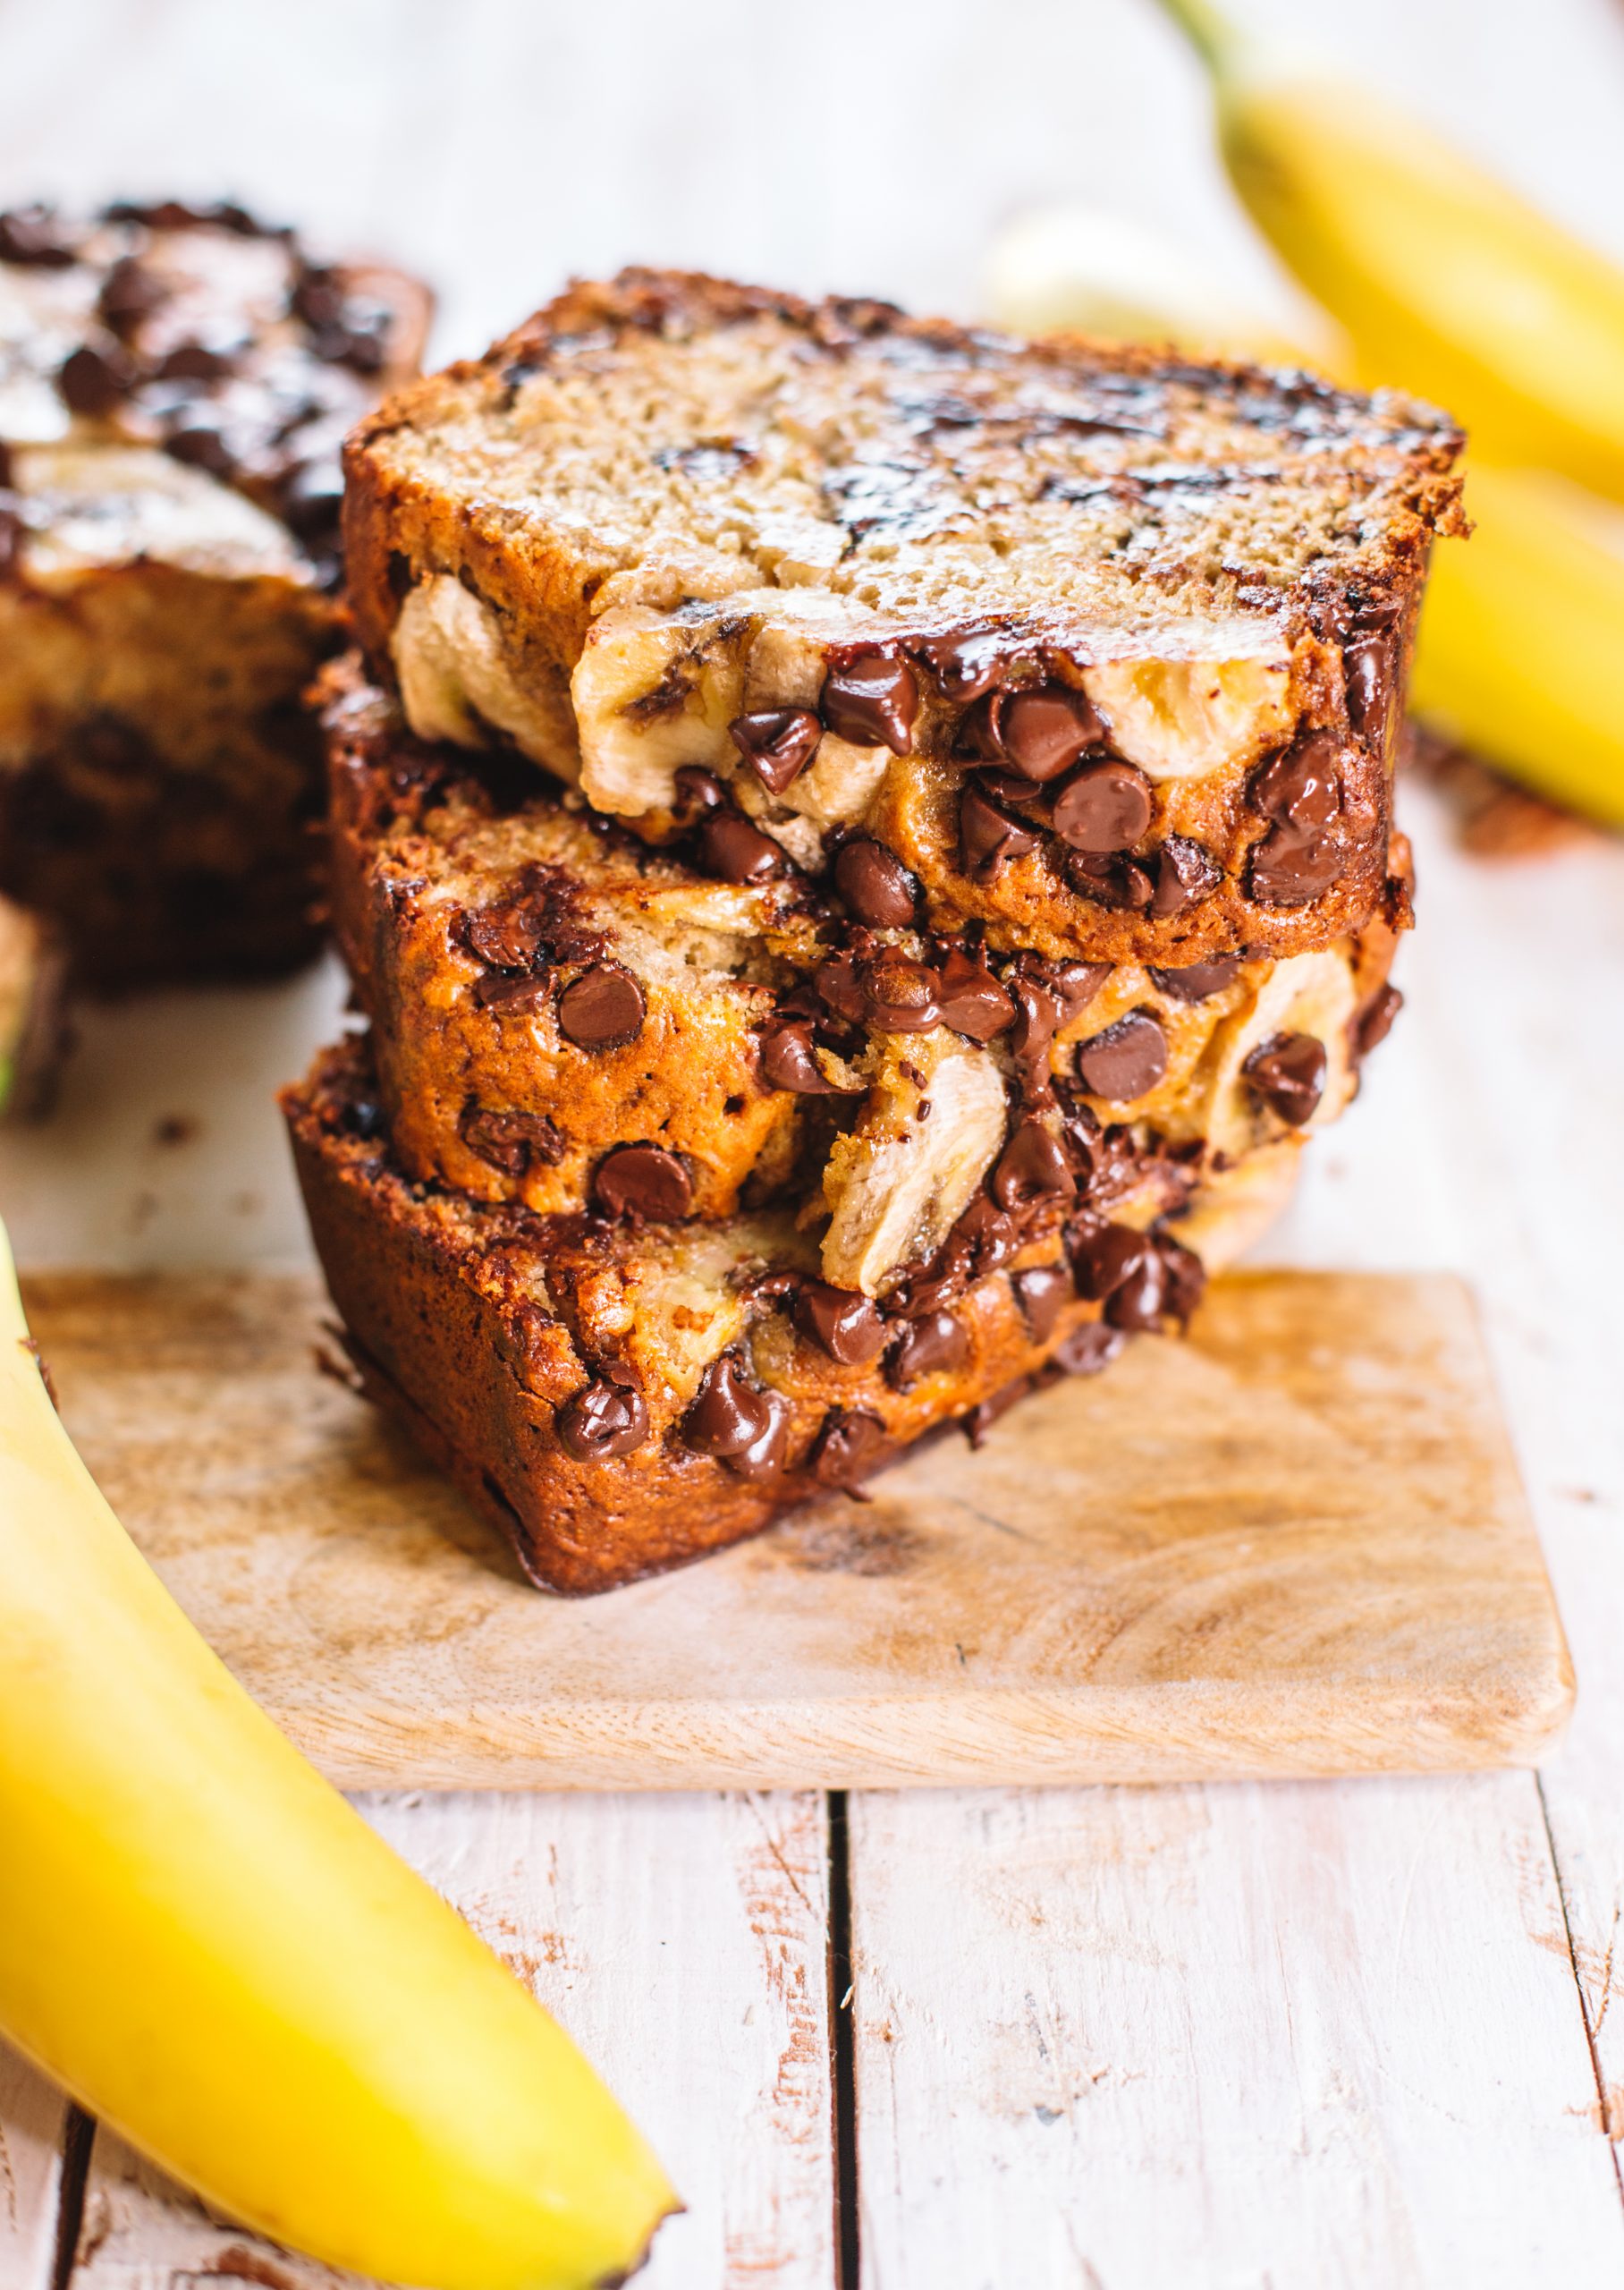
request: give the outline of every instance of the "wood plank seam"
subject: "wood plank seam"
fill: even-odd
[[[1617,2119],[1619,2112],[1608,2087],[1599,2046],[1599,2026],[1594,2025],[1580,1968],[1567,1885],[1548,1807],[1544,1775],[1536,1772],[1535,1777],[1537,1796],[1550,1853],[1577,2004],[1595,2082],[1598,2127],[1608,2142],[1615,2181],[1624,2206],[1624,2164],[1620,2164],[1620,2142],[1624,2136],[1624,2122]],[[1603,1986],[1603,2009],[1611,1983],[1611,1964]]]
[[[853,1989],[848,1800],[845,1792],[833,1792],[827,1796],[828,1870],[828,1991],[833,2127],[833,2184],[837,2290],[859,2290],[861,2267],[858,2169],[856,2062],[853,2030]]]
[[[96,2133],[96,2119],[75,2104],[71,2106],[64,2123],[52,2273],[52,2290],[68,2290],[79,2241],[88,2176]]]

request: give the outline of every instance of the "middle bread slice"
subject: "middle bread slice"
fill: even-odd
[[[415,1179],[551,1215],[590,1209],[659,1223],[797,1203],[831,1284],[884,1298],[930,1264],[978,1196],[1021,1224],[1053,1218],[1114,1158],[1178,1167],[1185,1183],[1334,1120],[1357,1089],[1359,1061],[1391,1016],[1388,964],[1408,911],[1407,853],[1394,844],[1384,904],[1359,933],[1281,960],[1243,952],[1182,969],[1057,961],[929,936],[911,878],[881,846],[854,839],[843,871],[866,869],[860,905],[894,917],[879,928],[792,874],[740,885],[715,881],[673,846],[656,851],[508,755],[427,744],[410,734],[394,703],[351,660],[327,670],[322,691],[330,762],[334,926],[372,1033],[383,1106],[398,1163]]]

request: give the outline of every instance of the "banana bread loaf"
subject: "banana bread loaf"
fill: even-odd
[[[798,874],[732,886],[706,878],[697,861],[706,816],[683,842],[656,852],[496,751],[476,755],[415,740],[390,700],[345,659],[323,676],[331,772],[333,910],[339,939],[371,1028],[394,1157],[410,1176],[556,1214],[636,1195],[646,1217],[722,1217],[791,1196],[828,1217],[819,1246],[826,1278],[877,1295],[939,1243],[986,1178],[999,1199],[1074,1186],[1068,1137],[1127,1126],[1137,1148],[1176,1147],[1193,1166],[1214,1166],[1333,1121],[1352,1094],[1363,1050],[1391,1014],[1387,965],[1408,903],[1400,847],[1385,909],[1333,947],[1283,958],[1235,954],[1184,969],[1057,963],[932,937],[916,928],[917,889],[871,841],[849,842],[824,902]]]
[[[1459,435],[1442,415],[1389,393],[1358,397],[1307,377],[1070,340],[1035,344],[905,318],[884,303],[801,301],[689,275],[629,271],[609,284],[577,284],[486,355],[396,393],[346,445],[346,555],[359,630],[376,667],[391,663],[416,732],[477,747],[498,735],[656,843],[691,831],[696,772],[711,783],[699,861],[717,880],[756,883],[783,869],[826,882],[851,840],[880,844],[917,884],[921,923],[950,938],[976,925],[994,949],[1059,959],[1188,966],[1249,948],[1277,956],[1322,949],[1362,925],[1385,895],[1392,746],[1431,536],[1459,529]]]
[[[310,954],[319,940],[311,912],[322,785],[319,744],[299,701],[312,672],[336,644],[341,437],[380,391],[416,370],[429,313],[424,289],[385,266],[319,262],[289,230],[263,226],[239,208],[163,202],[74,219],[37,208],[0,213],[0,887],[57,920],[80,977],[113,988],[172,977],[276,971]]]
[[[546,1217],[409,1179],[392,1158],[365,1042],[354,1039],[321,1056],[309,1079],[283,1097],[314,1236],[359,1378],[508,1535],[529,1579],[554,1591],[595,1592],[676,1565],[757,1531],[782,1506],[812,1494],[852,1487],[912,1441],[956,1419],[977,1438],[1039,1376],[1102,1368],[1129,1334],[1180,1324],[1198,1297],[1205,1271],[1243,1247],[1289,1190],[1297,1145],[1271,1145],[1197,1189],[1187,1164],[1120,1139],[1096,1159],[1075,1198],[1004,1209],[981,1192],[936,1256],[882,1305],[821,1280],[816,1245],[787,1209],[670,1226],[596,1215]]]

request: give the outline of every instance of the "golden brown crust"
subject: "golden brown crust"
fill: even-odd
[[[531,1580],[566,1593],[599,1590],[683,1562],[757,1531],[783,1505],[853,1480],[940,1424],[963,1416],[1044,1369],[1078,1331],[1113,1313],[1127,1327],[1187,1311],[1200,1285],[1195,1261],[1164,1226],[1141,1245],[1166,1274],[1153,1317],[1083,1298],[1058,1268],[1102,1233],[1141,1233],[1180,1196],[1169,1173],[1150,1172],[1066,1231],[1050,1228],[980,1276],[945,1277],[885,1319],[882,1356],[842,1367],[800,1329],[790,1308],[809,1276],[812,1258],[788,1216],[632,1233],[584,1218],[541,1219],[406,1182],[388,1157],[362,1047],[326,1052],[306,1083],[283,1094],[301,1185],[328,1283],[373,1390],[396,1399],[432,1452],[506,1529]],[[776,1415],[777,1455],[752,1477],[689,1444],[698,1402],[723,1361]],[[586,1460],[566,1444],[570,1405],[606,1379],[639,1395],[647,1432],[629,1452]],[[944,1313],[960,1355],[907,1381],[900,1361],[922,1328]],[[1046,1319],[1021,1276],[1053,1267]],[[855,1418],[873,1427],[842,1464],[841,1438]],[[1271,1182],[1289,1181],[1290,1147]],[[1121,1328],[1093,1341],[1114,1348]]]
[[[818,304],[689,275],[632,271],[606,284],[578,284],[487,353],[399,393],[357,428],[347,447],[346,545],[358,627],[376,666],[428,644],[441,670],[454,631],[423,632],[444,583],[483,668],[445,707],[478,739],[491,725],[656,842],[679,829],[662,752],[703,762],[799,866],[819,875],[837,835],[859,827],[887,842],[922,879],[933,926],[951,934],[977,920],[994,946],[1074,958],[1188,963],[1248,945],[1282,954],[1319,947],[1360,925],[1383,897],[1393,733],[1431,536],[1458,528],[1458,435],[1443,417],[1389,394],[1361,398],[1308,377],[1070,340],[1028,345],[849,301]],[[966,827],[966,798],[985,793],[987,696],[1041,684],[1087,693],[1114,752],[1147,773],[1146,823],[1109,855],[1075,847],[1042,800],[1014,813],[1029,849],[988,856],[997,818]],[[834,739],[827,706],[820,759],[835,810],[762,791],[726,734],[739,711],[816,706],[823,677],[875,650],[909,671],[918,712],[901,755]],[[1281,869],[1280,816],[1258,793],[1260,765],[1315,730],[1337,748],[1332,817],[1315,816],[1311,858]],[[942,652],[968,645],[993,662],[980,680],[942,669]],[[407,691],[419,728],[427,672],[419,661]],[[1170,756],[1169,709],[1198,729]]]

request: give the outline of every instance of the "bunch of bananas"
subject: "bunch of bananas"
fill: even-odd
[[[0,1229],[0,2029],[96,2113],[232,2217],[326,2261],[435,2290],[581,2290],[632,2271],[674,2199],[653,2154],[566,2037],[441,1899],[400,1862],[261,1714],[197,1634],[126,1536],[67,1439],[44,1387]]]
[[[1294,277],[1338,331],[1307,344],[1308,359],[1369,385],[1397,385],[1446,406],[1468,429],[1474,450],[1466,502],[1476,528],[1470,546],[1438,551],[1425,609],[1412,687],[1417,709],[1535,791],[1616,827],[1624,827],[1624,738],[1613,680],[1624,646],[1624,275],[1405,116],[1349,88],[1307,75],[1240,35],[1206,0],[1162,0],[1212,74],[1222,155],[1243,204]],[[1117,331],[1121,264],[1076,225],[1027,227],[1001,249],[994,286],[1000,316],[1013,325]],[[1169,268],[1164,260],[1136,313],[1137,328],[1189,344],[1279,355],[1279,339],[1242,319],[1214,323],[1210,285],[1155,294]]]

